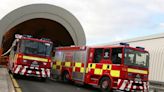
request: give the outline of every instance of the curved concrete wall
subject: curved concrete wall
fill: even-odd
[[[21,23],[28,20],[38,18],[43,18],[52,20],[57,22],[64,26],[71,36],[76,46],[77,45],[85,45],[86,43],[86,41],[85,34],[81,25],[77,19],[69,12],[64,9],[53,5],[45,4],[31,4],[33,5],[29,5],[22,7],[21,7],[13,11],[8,14],[3,18],[0,21],[0,33],[1,31],[0,37],[0,41],[2,41],[2,38],[5,33],[12,28]],[[0,44],[1,46],[1,42]]]

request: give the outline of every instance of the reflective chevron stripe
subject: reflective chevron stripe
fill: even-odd
[[[132,81],[132,80],[122,80],[122,79],[119,79],[118,82],[117,86],[119,90],[123,90],[123,91],[131,91],[131,90],[136,90],[137,89],[137,90],[140,90],[143,91],[143,90],[147,90],[146,92],[148,92],[148,83],[147,82],[138,82],[138,81]],[[133,83],[138,83],[138,84],[142,84],[138,86],[137,85],[133,85]],[[141,86],[143,84],[143,86]],[[145,91],[144,92],[145,92]]]
[[[50,77],[50,69],[41,68],[37,67],[33,67],[18,65],[16,65],[14,69],[13,73],[22,75],[29,76],[31,74],[37,75],[35,76],[37,77]]]

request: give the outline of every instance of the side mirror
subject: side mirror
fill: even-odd
[[[17,49],[17,47],[16,46],[13,47],[14,49],[15,52]]]

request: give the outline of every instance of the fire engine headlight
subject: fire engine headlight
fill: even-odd
[[[23,63],[26,63],[27,61],[28,60],[23,60]]]
[[[46,65],[48,63],[43,63],[43,65]]]

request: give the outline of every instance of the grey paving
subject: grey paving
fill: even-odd
[[[7,70],[6,68],[0,68],[0,92],[15,92],[13,85]]]

